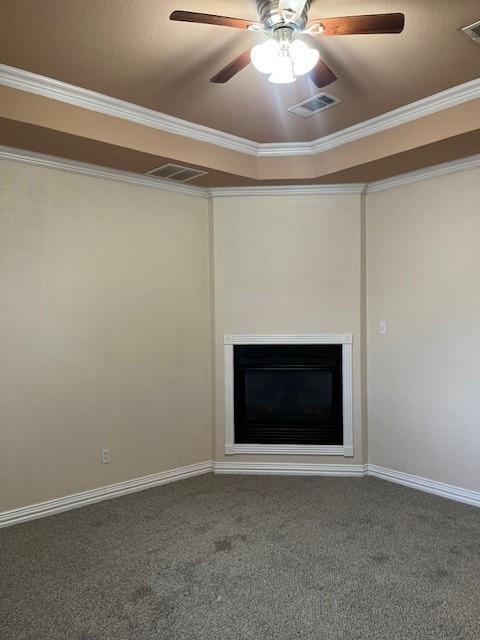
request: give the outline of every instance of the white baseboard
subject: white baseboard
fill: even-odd
[[[456,486],[401,472],[379,466],[372,464],[368,464],[368,475],[416,489],[453,500],[479,507],[480,505],[480,491],[467,490]]]
[[[212,461],[203,462],[122,482],[117,483],[91,490],[84,491],[63,497],[0,513],[0,528],[27,521],[44,517],[135,492],[183,479],[207,473],[212,470]]]
[[[480,507],[480,491],[469,490],[417,476],[370,464],[340,464],[249,462],[218,462],[206,461],[203,462],[118,483],[23,507],[0,513],[0,528],[70,510],[91,504],[213,471],[218,474],[277,475],[359,477],[369,475],[456,501]]]
[[[217,474],[282,475],[336,476],[359,477],[370,475],[375,477],[446,498],[475,506],[480,506],[480,491],[473,491],[421,477],[370,464],[359,465],[355,464],[350,465],[346,464],[284,463],[272,463],[262,462],[258,463],[238,462],[213,462],[213,471]]]
[[[217,474],[239,474],[262,475],[294,475],[329,476],[364,476],[367,471],[367,465],[345,464],[292,463],[256,462],[257,463],[241,462],[213,462],[213,471]]]

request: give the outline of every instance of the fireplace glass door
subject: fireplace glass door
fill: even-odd
[[[270,444],[322,444],[343,445],[342,396],[342,345],[235,345],[234,350],[234,403],[235,443]]]

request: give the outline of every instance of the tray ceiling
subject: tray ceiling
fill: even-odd
[[[344,102],[306,121],[288,112],[287,108],[318,92],[308,79],[300,79],[293,85],[273,86],[250,66],[225,85],[212,85],[208,79],[227,62],[259,39],[260,35],[226,28],[170,22],[168,16],[173,9],[204,11],[246,18],[256,18],[254,0],[176,0],[172,3],[153,0],[132,0],[65,2],[56,0],[0,2],[0,62],[80,86],[197,123],[260,142],[309,141],[478,77],[480,66],[480,47],[461,33],[460,28],[480,18],[479,0],[356,0],[314,0],[310,14],[312,18],[361,13],[400,11],[406,14],[406,28],[402,35],[334,37],[318,40],[322,55],[340,78],[327,89]]]

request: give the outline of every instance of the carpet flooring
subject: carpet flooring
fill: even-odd
[[[260,476],[223,476],[205,475],[62,514],[0,530],[0,639],[5,640],[298,640],[478,640],[480,636],[480,510],[376,479]]]

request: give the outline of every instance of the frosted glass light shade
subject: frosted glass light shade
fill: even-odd
[[[319,59],[319,53],[316,49],[312,49],[304,42],[300,40],[294,40],[293,42],[280,44],[277,40],[270,38],[261,44],[254,46],[251,51],[251,61],[255,68],[262,73],[270,74],[269,78],[270,82],[283,84],[294,82],[297,76],[303,75],[309,72],[317,63]]]
[[[320,55],[318,50],[309,48],[302,40],[296,40],[289,46],[289,52],[293,62],[293,69],[296,76],[300,76],[305,74],[312,70],[318,62]]]
[[[289,83],[294,82],[296,78],[293,67],[293,62],[292,58],[288,55],[281,55],[276,58],[274,67],[269,79],[270,82],[280,84],[285,84]]]
[[[280,47],[277,41],[270,39],[263,43],[253,47],[250,55],[252,63],[257,70],[264,74],[272,73],[276,60],[279,54]]]

